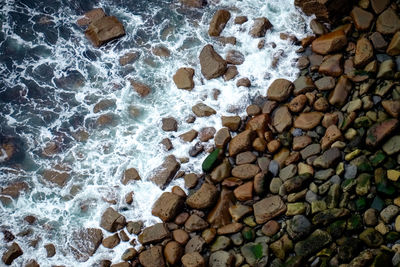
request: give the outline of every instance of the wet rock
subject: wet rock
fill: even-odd
[[[384,9],[385,10],[390,3],[390,1],[388,0],[371,0],[371,6],[374,12],[377,14],[381,13]]]
[[[190,189],[195,187],[197,185],[198,179],[197,175],[193,173],[189,173],[184,176],[185,186],[185,187]]]
[[[198,136],[200,140],[200,141],[205,142],[213,138],[216,132],[215,128],[213,127],[204,127],[199,130],[199,134]]]
[[[372,45],[368,39],[366,38],[360,38],[357,42],[355,58],[354,59],[354,63],[356,67],[362,67],[364,66],[372,60],[374,55],[374,51]]]
[[[223,116],[221,117],[222,123],[222,125],[232,131],[237,131],[239,127],[241,122],[241,118],[238,116]]]
[[[172,265],[179,263],[184,251],[180,244],[174,241],[171,241],[167,243],[164,249],[164,254],[166,262]]]
[[[114,106],[115,106],[115,101],[113,100],[108,99],[104,99],[100,101],[94,106],[93,111],[94,113],[98,113],[102,111],[110,108]],[[54,154],[49,151],[44,153],[48,155],[47,156]],[[55,147],[54,148],[50,150],[55,150],[57,151],[58,149],[59,148]],[[54,143],[53,143],[56,146],[58,145]],[[49,147],[46,148],[49,149]]]
[[[185,253],[200,252],[202,251],[205,245],[206,244],[204,239],[201,236],[197,235],[193,237],[192,237],[186,245],[185,248]]]
[[[195,105],[192,108],[193,113],[198,117],[208,117],[212,115],[216,114],[216,111],[212,108],[208,106],[203,103],[199,103]]]
[[[30,260],[26,263],[25,267],[40,267],[40,265],[34,260]]]
[[[310,221],[303,215],[295,215],[293,218],[287,221],[287,231],[289,235],[292,239],[296,241],[302,239],[309,234],[310,231],[312,226],[311,225]]]
[[[224,179],[229,177],[231,172],[231,166],[228,159],[224,159],[222,163],[215,168],[214,169],[211,174],[211,177],[212,181],[217,182],[222,182]]]
[[[285,79],[276,79],[269,87],[267,92],[267,96],[269,100],[281,102],[286,100],[289,97],[293,90],[294,86],[291,82]]]
[[[308,256],[320,250],[325,246],[329,244],[332,240],[331,236],[326,232],[322,230],[318,229],[317,229],[308,237],[304,240],[297,243],[296,244],[294,249],[296,253],[296,255],[301,256]]]
[[[227,81],[231,80],[236,77],[239,73],[236,66],[229,66],[226,71],[224,75],[223,76],[224,80]]]
[[[366,228],[359,236],[359,238],[369,247],[379,247],[384,241],[383,237],[382,236],[379,232],[372,228]]]
[[[180,139],[181,139],[185,142],[190,142],[194,140],[198,135],[198,132],[197,131],[192,129],[193,130],[191,130],[180,135],[179,134]]]
[[[96,8],[87,12],[81,17],[77,20],[77,24],[80,26],[86,26],[93,22],[98,20],[106,16],[106,15],[103,9],[101,8]]]
[[[254,131],[250,130],[245,130],[234,137],[229,143],[229,155],[232,157],[242,152],[249,150],[256,135]]]
[[[376,50],[381,52],[385,51],[386,48],[388,44],[383,37],[379,32],[373,32],[369,37],[369,38],[373,45]]]
[[[69,245],[72,251],[74,256],[78,261],[83,262],[88,260],[90,256],[94,255],[95,252],[102,242],[103,238],[103,234],[100,229],[92,228],[87,228],[72,232],[72,237]]]
[[[24,182],[15,182],[1,189],[0,193],[2,194],[0,195],[8,196],[14,199],[17,199],[22,191],[27,191],[29,188],[28,184]]]
[[[333,32],[323,35],[316,39],[312,42],[312,50],[316,53],[324,55],[341,50],[343,48],[347,45],[347,39],[346,35],[343,30],[338,30]]]
[[[235,198],[240,201],[243,201],[252,200],[253,196],[253,182],[251,181],[237,187],[234,191]]]
[[[352,85],[349,79],[345,76],[341,76],[338,81],[336,85],[334,90],[330,93],[329,98],[329,103],[332,105],[340,107],[344,105],[346,103],[349,93],[352,88]]]
[[[244,87],[250,87],[251,85],[251,81],[247,78],[242,78],[238,80],[236,84],[237,87],[243,86]]]
[[[322,78],[315,81],[315,86],[319,89],[317,90],[323,91],[327,91],[333,89],[335,86],[335,78],[326,76]]]
[[[209,266],[212,267],[226,267],[233,266],[235,259],[234,255],[226,251],[216,251],[211,254],[209,260]]]
[[[235,16],[234,23],[237,24],[242,24],[248,21],[248,20],[247,16],[237,16],[236,18]]]
[[[134,63],[139,57],[141,55],[137,52],[128,52],[119,58],[119,62],[121,66],[126,66],[126,65]]]
[[[86,37],[92,42],[94,46],[99,47],[115,39],[125,35],[124,25],[114,16],[105,16],[91,22],[85,32]]]
[[[144,245],[152,243],[157,243],[170,236],[170,233],[165,223],[158,223],[146,228],[145,228],[139,236],[138,239],[141,244]]]
[[[256,174],[260,172],[260,168],[257,165],[253,164],[245,164],[234,167],[232,170],[232,175],[235,177],[242,179],[248,179],[253,178]]]
[[[295,128],[299,128],[303,130],[310,130],[316,127],[320,122],[323,116],[323,113],[319,112],[310,112],[306,113],[302,113],[296,118],[294,122],[294,126]]]
[[[335,55],[329,55],[325,57],[319,68],[319,73],[335,77],[339,77],[343,72],[342,64],[343,56],[342,54],[337,54]]]
[[[166,118],[162,118],[162,130],[167,132],[172,131],[177,131],[177,127],[178,128],[176,119],[172,117],[168,117]]]
[[[210,23],[208,33],[211,36],[219,36],[225,27],[226,24],[229,20],[231,16],[230,12],[226,10],[217,10],[214,15]]]
[[[393,37],[387,49],[386,53],[391,56],[396,56],[400,55],[400,32],[397,32]]]
[[[389,155],[393,155],[399,152],[400,150],[400,135],[396,135],[398,136],[394,136],[387,141],[382,147],[384,152]]]
[[[165,222],[169,221],[175,218],[176,215],[180,212],[183,207],[184,202],[182,198],[172,193],[168,192],[164,192],[157,200],[154,204],[152,210],[152,215],[159,217],[159,218]]]
[[[137,255],[138,253],[135,248],[129,248],[125,250],[121,257],[122,260],[126,261],[130,261],[134,259]]]
[[[159,57],[168,57],[170,56],[170,52],[168,48],[162,45],[157,45],[153,47],[152,48],[151,50],[153,54]]]
[[[136,80],[130,80],[131,85],[135,91],[139,94],[140,97],[145,97],[150,94],[151,90],[149,86],[143,83],[135,81]]]
[[[395,63],[390,59],[384,61],[380,64],[379,69],[377,76],[378,79],[392,79],[394,75],[394,71],[393,71],[395,67]]]
[[[47,244],[43,247],[46,249],[47,257],[49,258],[53,257],[56,253],[56,249],[54,245],[55,244],[53,244],[49,243],[51,244]]]
[[[231,136],[228,128],[221,128],[216,134],[214,138],[214,142],[216,147],[219,148],[223,149],[228,143],[231,139]]]
[[[192,214],[185,223],[185,229],[189,232],[193,232],[203,230],[207,228],[208,227],[208,223],[203,219],[197,215],[196,214]]]
[[[195,72],[194,69],[190,68],[179,68],[173,77],[173,80],[177,87],[178,88],[180,89],[191,90],[194,88],[194,84],[193,77]]]
[[[226,55],[226,60],[228,64],[239,65],[243,64],[243,63],[245,59],[244,55],[240,52],[236,50],[229,50]]]
[[[169,138],[165,138],[159,143],[163,145],[165,150],[168,151],[174,148],[173,147],[171,140]]]
[[[336,22],[340,20],[349,13],[353,6],[353,2],[344,0],[336,1],[329,1],[305,0],[295,0],[295,5],[300,7],[307,15],[315,14],[318,20],[331,23]]]
[[[225,72],[227,67],[227,64],[225,60],[216,52],[215,51],[212,45],[206,45],[202,50],[199,57],[200,61],[201,69],[201,71],[205,78],[208,80],[222,76]]]
[[[282,200],[279,196],[271,196],[273,197],[268,197],[261,200],[257,202],[253,205],[254,215],[257,223],[260,224],[267,222],[269,220],[286,212],[286,206]]]
[[[292,117],[289,111],[287,106],[281,106],[275,110],[272,116],[272,124],[274,128],[275,128],[277,132],[281,133],[288,129],[292,124]]]
[[[309,92],[314,90],[315,88],[315,86],[311,77],[307,76],[301,76],[298,78],[293,82],[294,86],[294,90],[293,92],[295,96]]]
[[[341,158],[342,156],[340,151],[338,148],[334,147],[334,148],[329,149],[326,151],[320,156],[315,159],[313,163],[314,166],[322,168],[329,168],[335,166]]]
[[[371,13],[363,9],[358,7],[354,7],[350,14],[353,20],[355,27],[360,31],[365,31],[369,29],[374,17],[375,16]]]
[[[104,239],[103,238],[102,245],[105,247],[111,249],[115,247],[120,243],[120,239],[117,233],[115,234]]]
[[[205,267],[205,263],[204,259],[199,252],[193,252],[191,253],[187,253],[183,256],[181,260],[184,267]]]
[[[6,265],[11,265],[14,260],[24,254],[23,253],[23,252],[19,245],[15,242],[3,253],[2,260]]]
[[[218,200],[217,203],[208,215],[207,220],[211,225],[213,227],[214,227],[218,228],[228,224],[232,221],[231,214],[231,208],[234,202],[234,197],[232,191],[231,191],[227,189],[223,188],[221,192]]]
[[[369,146],[374,147],[381,143],[386,137],[390,136],[393,131],[397,128],[398,124],[398,120],[396,119],[391,119],[375,124],[371,127],[368,130],[366,136],[366,144]]]
[[[376,22],[376,30],[381,33],[385,35],[390,34],[394,34],[398,31],[400,30],[400,18],[392,8],[387,8],[384,12],[380,14]]]
[[[261,266],[265,266],[268,259],[268,245],[264,242],[249,242],[240,248],[240,251],[246,260],[247,263],[251,266],[257,266],[256,263],[260,264]]]
[[[114,232],[119,230],[123,228],[126,224],[126,220],[124,216],[120,214],[112,208],[110,207],[106,209],[101,218],[100,226],[104,229],[110,232]]]
[[[272,25],[268,19],[264,17],[262,17],[254,19],[254,23],[249,33],[253,38],[255,38],[264,37],[268,29],[272,28]]]
[[[292,149],[295,150],[300,150],[304,148],[309,145],[312,141],[310,137],[308,136],[296,136],[293,138]]]
[[[207,183],[203,183],[203,184],[199,190],[198,190],[193,194],[187,198],[186,202],[191,208],[198,209],[204,209],[208,208],[212,206],[216,200],[218,195],[218,191],[216,187],[213,185]]]
[[[162,188],[166,186],[169,182],[175,175],[179,169],[180,168],[180,164],[173,155],[171,155],[166,157],[164,161],[159,167],[154,170],[154,174],[150,179],[150,181],[152,181],[157,185]]]
[[[140,253],[139,258],[140,263],[145,267],[153,267],[155,266],[160,267],[164,267],[165,263],[162,251],[163,251],[162,246],[158,245],[150,248]]]
[[[342,136],[341,132],[337,126],[336,125],[332,125],[327,128],[327,129],[324,136],[321,140],[321,148],[324,150],[328,148],[335,142],[339,140]]]
[[[320,224],[327,225],[340,218],[348,216],[350,214],[349,210],[342,208],[331,208],[333,209],[328,209],[317,213],[312,219],[312,223],[317,225]]]

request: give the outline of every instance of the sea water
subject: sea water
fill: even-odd
[[[77,263],[68,247],[72,232],[83,227],[99,227],[101,215],[107,207],[111,206],[125,216],[128,221],[142,220],[146,226],[161,220],[151,215],[151,206],[162,191],[148,180],[155,168],[161,164],[167,155],[172,154],[179,158],[189,158],[188,162],[181,165],[181,170],[201,174],[201,161],[208,155],[204,152],[194,158],[188,156],[189,149],[196,143],[183,143],[178,136],[192,129],[198,130],[207,126],[221,128],[221,116],[245,115],[245,109],[256,97],[265,96],[270,83],[277,78],[295,79],[298,72],[296,65],[298,47],[289,41],[280,39],[280,33],[294,34],[299,40],[310,34],[309,19],[295,8],[292,0],[210,0],[206,7],[198,9],[184,7],[176,0],[79,1],[75,0],[1,0],[0,5],[0,135],[14,137],[22,144],[23,154],[16,162],[8,163],[0,158],[0,188],[23,180],[30,188],[9,204],[0,203],[0,230],[10,230],[25,253],[14,262],[15,266],[21,266],[30,259],[35,259],[41,265],[90,266],[102,259],[110,259],[116,264],[129,243],[123,242],[112,250],[100,246],[96,254],[85,263]],[[115,15],[124,25],[127,35],[99,49],[93,47],[84,35],[84,29],[75,24],[80,15],[95,7],[102,7],[108,15]],[[239,50],[245,57],[244,64],[237,66],[240,75],[226,83],[222,78],[207,80],[201,75],[198,55],[205,44],[211,44],[222,57],[231,49]],[[229,10],[232,16],[221,35],[237,37],[237,44],[224,46],[216,40],[208,36],[208,25],[215,11],[222,8]],[[171,78],[179,67],[195,68],[195,88],[191,91],[177,89]],[[53,168],[58,165],[71,174],[63,188],[45,181],[42,176],[44,170]],[[253,39],[249,34],[254,18],[267,17],[273,25],[264,38]],[[207,118],[197,118],[193,125],[185,122],[192,113],[191,106],[203,102],[216,110],[217,114]],[[151,94],[142,98],[130,87],[130,78],[151,86]],[[137,168],[142,180],[123,185],[121,180],[124,170],[132,167]],[[161,117],[175,117],[178,122],[178,132],[164,132],[161,128]],[[127,52],[136,52],[140,55],[137,62],[121,67],[118,59]],[[115,101],[115,105],[99,113],[92,112],[95,104],[104,99]],[[97,117],[104,114],[112,114],[114,120],[111,125],[101,127],[96,124]],[[159,45],[167,47],[171,54],[168,58],[152,55],[152,48]],[[53,243],[56,248],[56,256],[47,259],[44,244]],[[57,144],[58,152],[49,156],[43,155],[43,151],[49,143]],[[159,142],[167,136],[175,148],[167,153]],[[250,78],[251,88],[237,87],[236,80],[244,77]],[[246,15],[249,21],[241,25],[234,25],[233,18]],[[124,202],[125,195],[133,191],[134,202],[130,206]],[[30,214],[38,219],[33,225],[28,225],[23,218]],[[183,179],[174,179],[166,190],[170,190],[174,184],[183,187]],[[261,50],[256,47],[261,39],[265,40],[265,47]],[[86,141],[76,137],[83,132],[89,134]],[[213,99],[214,89],[221,91],[218,99]],[[279,54],[279,63],[274,67],[272,61]],[[30,246],[33,240],[39,241],[36,247]],[[6,246],[1,245],[0,254],[4,253]],[[134,116],[129,111],[133,109],[139,113]],[[206,147],[214,145],[211,140]]]

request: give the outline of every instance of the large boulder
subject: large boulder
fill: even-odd
[[[184,203],[182,198],[179,196],[175,194],[168,192],[164,192],[153,205],[152,212],[153,215],[158,217],[162,220],[165,221],[169,221],[175,218],[175,217],[182,208]]]
[[[347,45],[347,38],[345,32],[342,30],[337,30],[321,36],[313,41],[312,44],[312,50],[316,53],[324,55],[341,50],[343,48]]]
[[[92,22],[89,26],[85,32],[86,37],[92,42],[94,46],[99,47],[108,42],[125,35],[124,25],[114,16],[106,16]]]
[[[295,5],[300,7],[307,15],[315,14],[318,20],[331,23],[336,22],[343,18],[344,16],[348,15],[354,4],[354,0],[295,0]]]
[[[100,226],[104,229],[110,232],[115,232],[121,229],[125,226],[126,222],[126,220],[124,216],[120,214],[112,208],[110,207],[106,209],[101,218]]]
[[[229,20],[231,16],[230,12],[226,10],[217,10],[214,15],[210,23],[208,32],[210,36],[219,36],[223,29],[224,29],[226,24]]]
[[[175,175],[179,169],[180,168],[180,164],[173,155],[169,155],[171,156],[166,157],[165,161],[157,168],[154,171],[154,175],[149,179],[152,181],[161,188],[164,188]]]
[[[89,257],[93,256],[99,246],[102,242],[103,238],[103,234],[100,229],[92,228],[87,228],[76,231],[72,233],[72,237],[69,243],[69,246],[72,251],[74,256],[78,261],[82,262],[87,261]]]
[[[199,56],[201,68],[201,71],[205,78],[208,80],[222,76],[225,72],[227,67],[227,63],[214,49],[212,45],[206,45],[202,50]]]

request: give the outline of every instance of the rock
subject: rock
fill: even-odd
[[[366,210],[363,216],[364,222],[366,225],[367,226],[374,226],[378,224],[378,213],[375,209],[371,208],[367,210]]]
[[[282,200],[281,197],[277,196],[271,196],[273,197],[268,197],[255,203],[253,206],[254,214],[256,221],[258,224],[262,224],[273,218],[282,214],[286,212],[286,206]]]
[[[139,57],[141,55],[137,52],[128,52],[119,58],[119,64],[122,66],[126,66],[126,65],[134,63]]]
[[[242,246],[240,249],[241,254],[243,255],[246,260],[247,263],[251,266],[257,266],[258,263],[260,267],[261,266],[266,266],[266,262],[268,259],[268,245],[264,242],[249,242]]]
[[[317,19],[321,21],[333,23],[331,22],[337,22],[343,18],[343,16],[348,15],[353,6],[353,1],[340,0],[338,1],[329,1],[307,0],[295,0],[295,5],[300,7],[307,15],[315,14]]]
[[[279,177],[284,181],[285,181],[293,177],[297,174],[297,166],[295,164],[291,164],[285,167],[286,168],[281,169],[279,173]]]
[[[189,232],[193,232],[203,230],[207,228],[208,227],[208,223],[203,219],[197,215],[196,214],[192,214],[187,220],[185,223],[185,229]]]
[[[114,232],[119,230],[123,228],[126,224],[126,220],[124,216],[120,214],[112,208],[110,207],[106,209],[101,218],[100,226],[104,229],[110,232]]]
[[[154,204],[152,208],[152,215],[153,215],[158,217],[165,222],[169,221],[175,218],[178,213],[180,212],[183,207],[184,202],[182,198],[172,193],[168,192],[164,192],[157,200]]]
[[[343,48],[347,45],[347,39],[346,35],[343,30],[338,30],[321,36],[316,39],[312,42],[312,50],[316,53],[324,55],[341,50]]]
[[[177,87],[178,88],[180,89],[191,90],[194,88],[194,84],[193,77],[195,72],[194,69],[184,67],[186,68],[179,68],[173,77],[173,80]]]
[[[136,80],[130,80],[131,85],[134,89],[141,97],[145,97],[150,94],[151,90],[150,87],[143,83],[135,81]]]
[[[174,241],[171,241],[167,243],[164,249],[164,255],[166,262],[172,265],[175,265],[179,263],[184,253],[184,251],[180,244],[179,243]]]
[[[276,221],[275,220],[271,220],[269,221],[263,225],[262,229],[261,229],[263,234],[270,237],[274,236],[280,229],[281,228],[280,224]]]
[[[302,113],[296,118],[294,122],[294,126],[295,128],[299,128],[303,130],[310,130],[316,127],[320,122],[323,116],[323,113],[319,112],[310,112],[306,113]]]
[[[386,60],[380,64],[379,69],[377,76],[378,79],[392,79],[394,75],[393,69],[395,68],[395,64],[392,59],[387,59],[389,60]]]
[[[178,127],[176,119],[172,117],[168,117],[166,118],[162,118],[162,130],[167,132],[174,131],[176,132]]]
[[[206,244],[204,239],[198,235],[194,235],[196,236],[192,237],[186,245],[185,248],[185,253],[200,252],[202,251],[205,245]]]
[[[314,108],[314,110],[324,112],[328,110],[329,108],[329,104],[325,97],[321,97],[319,98],[315,101],[313,106]]]
[[[203,0],[179,0],[181,4],[182,4],[189,7],[196,8],[200,8],[202,7],[207,3]]]
[[[117,233],[115,234],[104,239],[103,238],[102,245],[105,247],[111,249],[115,247],[120,243],[120,239]]]
[[[213,138],[216,132],[215,128],[213,127],[204,127],[199,130],[199,134],[198,136],[200,140],[200,141],[205,142]]]
[[[321,146],[318,144],[311,144],[299,152],[304,160],[314,155],[319,154],[321,150]]]
[[[244,87],[250,87],[251,85],[251,81],[247,78],[242,78],[238,80],[236,84],[237,87],[243,86]]]
[[[309,234],[309,233],[311,229],[311,224],[309,220],[303,215],[295,215],[293,218],[287,221],[287,231],[290,237],[295,241],[302,239]]]
[[[101,263],[101,267],[105,266],[105,267],[130,267],[130,263],[128,262],[124,262],[113,264],[110,266],[111,262],[111,261],[106,260],[102,260]]]
[[[302,111],[304,107],[307,102],[307,97],[304,95],[302,94],[297,96],[291,100],[288,107],[289,107],[290,111],[295,112],[300,112]]]
[[[248,20],[247,16],[237,16],[236,18],[235,16],[234,23],[235,24],[242,24],[248,21]]]
[[[294,86],[294,90],[293,92],[295,96],[309,92],[314,90],[315,88],[315,86],[311,77],[307,76],[301,76],[298,78],[293,82]]]
[[[367,31],[370,27],[373,20],[374,16],[373,14],[363,9],[358,7],[354,7],[350,14],[353,20],[355,27],[360,31]]]
[[[384,12],[380,14],[376,22],[376,30],[382,34],[386,35],[390,34],[394,34],[398,31],[400,30],[400,18],[392,8],[387,8]]]
[[[352,88],[352,85],[349,79],[345,76],[341,76],[338,81],[336,85],[334,90],[330,93],[329,98],[329,103],[332,105],[340,107],[344,105],[347,101],[347,98],[349,93]]]
[[[229,267],[234,265],[235,260],[235,256],[232,254],[228,252],[224,251],[216,251],[211,254],[209,260],[209,266],[212,267]]]
[[[374,12],[377,14],[381,13],[384,9],[385,10],[390,3],[390,1],[388,0],[371,0],[371,6]]]
[[[173,239],[177,242],[182,245],[184,245],[188,242],[189,238],[189,234],[185,231],[181,229],[177,229],[172,232]]]
[[[254,23],[249,33],[253,38],[255,38],[264,37],[268,29],[272,28],[272,25],[268,19],[264,17],[262,17],[254,19]]]
[[[335,78],[326,76],[322,78],[315,81],[315,86],[319,89],[317,90],[323,91],[327,91],[333,89],[335,86]]]
[[[198,117],[208,117],[212,115],[216,114],[216,111],[212,108],[208,106],[203,103],[199,103],[195,105],[192,108],[193,113]]]
[[[217,188],[213,185],[208,183],[203,183],[199,190],[198,190],[187,198],[186,202],[191,208],[198,209],[204,209],[208,208],[212,206],[216,200],[218,196],[218,192]]]
[[[250,130],[245,130],[234,137],[229,143],[229,154],[231,157],[235,156],[240,153],[246,151],[250,149],[253,141],[256,135],[254,131]]]
[[[191,130],[180,135],[179,134],[180,139],[181,139],[185,142],[190,142],[194,140],[198,135],[198,132],[197,131],[192,129],[193,130]]]
[[[122,260],[126,261],[130,261],[134,259],[134,257],[135,259],[138,253],[136,249],[134,248],[129,248],[125,250],[121,257]]]
[[[143,245],[160,242],[161,241],[170,236],[170,233],[165,223],[158,223],[146,228],[142,230],[142,232],[138,237],[139,242]]]
[[[193,173],[189,173],[184,176],[185,186],[185,187],[190,189],[195,187],[197,185],[198,179],[197,175]]]
[[[295,150],[300,150],[304,148],[309,145],[312,141],[312,140],[309,136],[305,135],[303,136],[296,136],[293,138],[292,149]]]
[[[229,64],[239,65],[243,64],[243,63],[245,59],[244,55],[240,52],[236,50],[229,50],[226,55],[226,62]]]
[[[208,45],[204,46],[200,54],[199,59],[200,59],[201,71],[205,78],[208,80],[222,76],[225,72],[227,67],[227,64],[225,60],[217,53],[215,51],[212,45]]]
[[[163,145],[165,150],[168,151],[174,148],[173,147],[171,140],[169,138],[165,138],[159,143]]]
[[[85,32],[86,37],[92,42],[94,46],[99,47],[106,43],[111,41],[124,35],[125,35],[124,25],[114,16],[105,16],[103,17],[91,22]]]
[[[253,182],[251,181],[237,187],[234,191],[235,198],[240,201],[243,201],[252,200],[253,196]]]
[[[321,148],[324,150],[330,147],[332,144],[340,139],[341,139],[342,135],[340,130],[336,125],[332,125],[327,128],[327,129],[324,136],[321,140]]]
[[[239,204],[232,206],[229,208],[229,212],[233,219],[233,220],[238,221],[244,216],[252,212],[252,208],[248,206]],[[230,222],[229,220],[228,223]]]
[[[392,221],[396,216],[399,213],[400,209],[400,208],[395,205],[391,204],[393,205],[390,205],[385,208],[380,212],[380,216],[383,221],[388,224],[392,222]]]
[[[342,156],[340,151],[338,148],[334,147],[335,148],[331,148],[326,151],[320,156],[315,159],[313,163],[314,166],[322,168],[329,168],[335,166],[341,158]]]
[[[103,9],[101,8],[96,8],[87,12],[81,17],[77,20],[77,24],[80,26],[86,26],[93,22],[98,20],[106,16],[106,15]]]
[[[40,265],[34,260],[30,260],[26,263],[25,267],[40,267]]]
[[[231,16],[230,12],[226,10],[217,10],[214,15],[210,23],[208,33],[211,36],[219,36],[225,27],[226,24],[229,20]]]
[[[197,252],[192,252],[194,253],[188,253],[183,256],[181,260],[184,267],[205,267],[205,263],[204,259],[201,255],[201,254]]]
[[[104,99],[100,101],[94,106],[93,111],[94,113],[98,113],[104,110],[106,110],[116,105],[114,100],[106,99]],[[53,154],[57,153],[58,147],[56,143],[52,143],[52,146],[46,148],[44,152],[45,155],[50,156]]]
[[[215,168],[214,169],[211,174],[211,180],[214,182],[222,182],[224,179],[229,177],[231,172],[231,166],[228,159],[224,159],[222,163]]]
[[[221,128],[216,134],[214,138],[214,142],[216,147],[219,148],[224,149],[225,147],[231,139],[231,136],[228,128]]]
[[[356,67],[362,67],[364,66],[372,60],[374,55],[374,51],[372,45],[368,39],[364,37],[365,38],[360,38],[357,42],[355,58],[354,59],[354,63]]]
[[[293,243],[289,238],[287,234],[286,234],[283,236],[278,240],[274,242],[270,245],[270,247],[272,251],[278,259],[284,260],[287,255],[287,253],[293,249]]]
[[[216,205],[213,208],[209,213],[207,219],[207,220],[211,225],[213,227],[218,228],[228,224],[232,222],[231,213],[231,208],[234,202],[234,197],[232,191],[225,188],[224,187],[221,191],[219,198]]]
[[[56,249],[54,245],[54,244],[49,243],[51,244],[47,244],[43,247],[46,249],[47,257],[48,258],[49,258],[53,257],[56,253]]]
[[[155,266],[160,267],[164,267],[165,263],[162,251],[163,251],[162,246],[157,245],[146,250],[145,250],[139,254],[139,260],[141,264],[145,267],[153,267]]]
[[[343,55],[341,54],[337,54],[335,55],[331,55],[325,56],[323,61],[320,66],[318,71],[322,74],[335,77],[339,77],[343,72],[342,63],[343,59]]]
[[[238,116],[223,116],[221,117],[222,123],[222,125],[232,131],[237,131],[239,127],[241,122],[241,118]]]
[[[224,75],[223,76],[224,80],[227,81],[231,80],[236,77],[239,73],[236,66],[229,66],[226,71]]]
[[[273,81],[273,82],[269,87],[267,92],[267,96],[269,100],[281,102],[286,100],[290,95],[292,92],[294,87],[293,83],[285,79],[277,79]]]
[[[161,188],[164,188],[175,175],[179,169],[180,168],[180,164],[173,155],[171,155],[166,157],[163,163],[153,171],[154,173],[149,180],[153,182]]]
[[[2,261],[7,265],[11,265],[14,260],[24,254],[23,253],[23,252],[19,245],[15,242],[13,242],[13,243],[4,253],[2,257]]]
[[[2,194],[0,195],[8,196],[14,199],[17,199],[22,191],[27,191],[29,188],[28,184],[24,182],[16,182],[11,184],[6,187],[1,189],[0,193]]]
[[[372,43],[374,47],[377,51],[381,52],[385,51],[386,48],[388,44],[383,37],[379,32],[373,32],[369,37],[369,38]]]
[[[359,238],[369,247],[378,247],[382,244],[384,240],[382,236],[379,232],[372,228],[366,228],[359,236]]]
[[[122,180],[122,184],[126,185],[127,184],[131,181],[134,181],[141,180],[141,176],[140,178],[139,174],[135,168],[129,168],[124,171],[124,175]]]
[[[73,253],[73,255],[78,261],[82,262],[87,261],[89,257],[93,256],[99,246],[102,242],[103,238],[103,234],[100,229],[92,228],[86,228],[73,232],[69,245]]]
[[[168,48],[162,45],[157,45],[153,47],[152,46],[152,50],[151,48],[153,54],[159,57],[168,57],[170,56],[170,52]]]
[[[387,178],[392,181],[395,182],[397,182],[399,180],[400,176],[400,171],[394,170],[388,170],[387,173]]]
[[[391,56],[396,56],[400,55],[400,32],[397,32],[393,37],[386,51],[387,54]]]
[[[322,34],[326,33],[326,29],[323,24],[318,21],[317,19],[312,19],[310,23],[310,27],[314,34],[317,35],[324,35]]]
[[[235,177],[242,179],[249,179],[253,178],[256,174],[260,172],[260,168],[256,165],[254,164],[245,164],[234,167],[232,170],[232,175]]]
[[[366,136],[366,143],[368,146],[375,147],[383,141],[386,137],[390,136],[393,131],[397,128],[398,124],[398,120],[396,119],[390,119],[379,123],[375,124],[368,129]]]
[[[294,249],[297,256],[308,256],[320,250],[327,245],[332,241],[330,234],[322,230],[318,229],[317,229],[308,237],[304,240],[297,243],[296,244]]]
[[[225,236],[218,236],[215,240],[211,246],[210,251],[212,252],[220,250],[224,250],[228,248],[231,244],[231,239]]]
[[[277,132],[281,133],[288,129],[292,124],[292,117],[287,107],[288,106],[281,106],[275,110],[272,116],[272,124],[274,128],[275,128]]]
[[[393,155],[399,152],[400,150],[400,135],[396,135],[398,136],[394,136],[387,141],[382,147],[384,152],[389,155]]]

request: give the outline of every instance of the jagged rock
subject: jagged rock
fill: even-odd
[[[219,36],[225,27],[226,24],[229,20],[231,16],[229,11],[225,10],[217,10],[212,19],[209,26],[208,34],[211,36]]]
[[[182,198],[181,197],[169,192],[164,192],[157,200],[154,204],[152,209],[152,213],[153,215],[158,217],[165,222],[174,219],[176,215],[180,212],[183,207],[184,202]]]
[[[22,250],[16,242],[14,242],[5,252],[2,257],[2,261],[7,265],[11,265],[14,260],[20,256],[23,255],[23,251]]]
[[[146,228],[145,228],[139,236],[138,238],[140,243],[144,245],[152,243],[157,243],[170,236],[170,233],[165,223],[158,223]]]
[[[226,61],[215,51],[212,45],[207,45],[205,46],[204,46],[199,56],[201,68],[201,71],[205,78],[208,80],[222,76],[226,71],[227,65]]]
[[[264,37],[268,29],[272,28],[272,25],[268,19],[264,17],[260,17],[262,18],[258,18],[254,19],[254,23],[250,31],[250,35],[254,38]]]
[[[78,261],[83,262],[88,260],[96,251],[102,242],[103,238],[103,234],[100,229],[92,228],[87,228],[72,232],[72,237],[69,245],[73,253],[73,255]]]
[[[347,39],[346,34],[342,31],[344,30],[336,30],[338,31],[331,32],[327,34],[323,35],[316,39],[312,42],[312,50],[316,53],[324,55],[341,50],[343,48],[347,45]]]
[[[207,220],[212,226],[218,228],[222,226],[226,225],[230,223],[232,218],[229,212],[229,208],[233,205],[234,201],[233,193],[230,190],[223,188],[221,192],[218,200],[217,203],[214,208],[210,211],[208,215]]]
[[[86,37],[92,42],[94,46],[99,47],[104,44],[122,36],[125,35],[124,25],[114,16],[105,16],[91,22],[89,26],[85,32]]]
[[[216,111],[212,108],[208,106],[203,103],[198,103],[192,107],[192,110],[195,115],[199,117],[208,117],[212,115],[216,114]]]
[[[173,77],[173,80],[177,87],[177,88],[182,89],[191,90],[194,88],[194,84],[193,77],[195,72],[194,69],[190,68],[179,68]]]
[[[110,207],[106,209],[101,218],[100,226],[104,229],[110,232],[114,232],[119,230],[123,228],[126,224],[126,220],[124,216],[120,214],[112,208]]]
[[[157,168],[154,171],[154,175],[149,179],[152,181],[157,185],[162,188],[164,188],[175,175],[179,169],[180,168],[180,164],[173,155],[169,155],[171,156],[167,156],[162,165]]]

